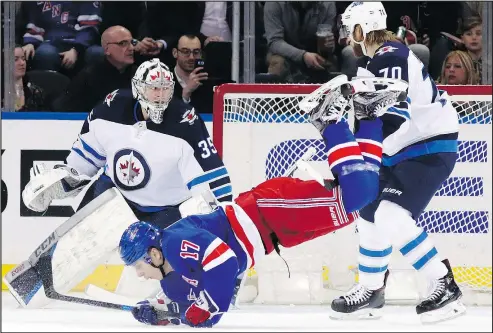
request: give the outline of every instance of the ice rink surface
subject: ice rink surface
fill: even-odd
[[[441,332],[492,332],[492,307],[468,307],[466,314],[453,320],[432,325],[422,325],[416,315],[412,306],[387,306],[383,317],[378,320],[354,321],[339,321],[331,320],[328,316],[329,306],[281,306],[259,305],[242,305],[241,308],[225,314],[218,325],[210,329],[195,329],[184,326],[148,326],[135,321],[129,312],[105,309],[63,302],[55,302],[45,309],[20,309],[15,301],[9,293],[2,292],[2,332],[22,331],[27,332],[150,332],[177,331],[201,331],[220,332],[243,331],[247,332],[264,331],[327,331],[344,332],[367,331],[382,332],[386,331]]]

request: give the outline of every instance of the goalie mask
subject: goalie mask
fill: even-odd
[[[373,31],[383,30],[386,29],[386,21],[387,15],[384,7],[381,2],[352,2],[346,9],[342,16],[342,23],[346,32],[350,36],[351,41],[361,46],[364,55],[367,55],[367,51],[364,43],[366,38],[366,34]],[[354,38],[355,27],[359,24],[361,26],[363,37],[362,41],[356,41]]]
[[[161,123],[163,120],[163,115],[173,95],[174,85],[173,74],[166,65],[156,58],[142,63],[138,68],[132,80],[132,89],[133,97],[138,100],[143,110],[148,114],[151,121],[157,124]]]

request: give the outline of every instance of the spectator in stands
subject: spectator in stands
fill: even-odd
[[[141,36],[148,36],[157,42],[159,51],[165,51],[160,54],[160,58],[166,63],[172,63],[173,59],[172,50],[177,44],[180,37],[186,34],[197,36],[204,47],[211,41],[220,41],[231,38],[232,14],[232,2],[217,2],[213,3],[196,1],[185,2],[171,1],[158,1],[156,2],[147,2],[147,8],[146,17],[141,27]],[[223,37],[214,35],[207,35],[201,32],[203,23],[205,18],[209,23],[209,19],[218,23],[213,29],[208,22],[204,28],[204,32],[210,33],[213,31],[223,31]],[[206,15],[206,7],[208,10]]]
[[[439,79],[437,83],[445,85],[474,85],[479,83],[479,79],[474,67],[472,59],[467,52],[457,50],[449,53],[446,58],[442,67],[442,71]],[[481,115],[487,109],[485,103],[487,102],[455,101],[452,104],[460,115],[473,114]]]
[[[467,19],[463,22],[462,28],[461,39],[467,52],[471,58],[473,62],[475,71],[478,77],[480,82],[482,81],[482,22],[481,18],[477,16],[474,16]]]
[[[86,67],[74,77],[67,89],[66,93],[58,98],[54,103],[53,108],[56,111],[63,111],[88,112],[101,100],[109,93],[117,89],[131,88],[131,80],[135,72],[136,68],[143,60],[139,58],[136,64],[135,59],[135,46],[138,42],[132,36],[129,30],[121,26],[113,26],[104,31],[102,35],[101,42],[104,52],[105,58],[102,63],[97,64]]]
[[[172,49],[173,56],[176,60],[176,64],[173,70],[175,83],[174,96],[183,100],[185,103],[190,104],[200,113],[212,113],[213,91],[213,87],[211,83],[208,79],[208,73],[204,71],[202,67],[195,68],[195,61],[202,58],[202,49],[200,39],[194,35],[184,35],[179,38],[176,47]]]
[[[435,9],[436,14],[428,20],[434,25],[435,34],[431,34],[431,48],[429,73],[436,80],[439,76],[444,60],[449,53],[454,50],[463,48],[460,38],[462,22],[468,19],[472,14],[477,15],[477,10],[480,10],[481,5],[477,6],[474,2],[464,1],[459,2],[427,2],[434,7],[439,7]]]
[[[443,64],[441,74],[438,83],[445,85],[475,85],[479,83],[478,76],[474,68],[473,62],[471,58],[467,52],[461,51],[451,51],[447,56]]]
[[[286,78],[288,82],[325,82],[329,77],[328,72],[338,70],[337,60],[334,56],[335,41],[333,31],[335,27],[336,9],[334,2],[317,2],[297,1],[295,2],[266,2],[264,6],[264,19],[265,31],[268,47],[268,72]],[[325,57],[318,53],[317,46],[317,32],[322,24],[328,26],[329,33],[324,41]]]
[[[406,30],[404,39],[401,39],[423,63],[427,71],[430,63],[430,50],[434,42],[439,36],[441,31],[447,31],[452,32],[456,30],[457,26],[457,20],[459,13],[459,5],[452,3],[439,3],[407,1],[390,1],[383,3],[387,13],[387,29],[395,33],[398,32],[399,27],[404,27]],[[447,8],[448,17],[443,17],[443,8]],[[435,24],[438,22],[442,23],[439,25]]]
[[[95,44],[99,35],[97,28],[101,20],[99,2],[63,2],[39,1],[37,2],[23,2],[17,18],[24,29],[23,40],[22,44],[27,60],[32,59],[32,68],[36,69],[60,71],[69,71],[77,65],[81,66],[85,56],[85,63],[90,64],[98,58],[99,52]]]
[[[156,41],[149,37],[140,37],[140,28],[145,17],[146,13],[146,3],[143,1],[134,1],[116,2],[106,1],[101,3],[102,21],[100,27],[100,31],[104,31],[113,26],[122,26],[128,29],[132,35],[138,39],[137,44],[134,48],[135,52],[147,57],[146,60],[153,58],[161,52],[160,42]],[[100,51],[100,58],[98,59],[101,63],[105,59],[103,47],[98,45],[97,47]]]
[[[46,111],[44,95],[42,89],[31,83],[25,75],[26,73],[26,60],[24,52],[21,46],[17,45],[14,50],[15,54],[15,67],[14,76],[16,96],[15,101],[15,111]]]

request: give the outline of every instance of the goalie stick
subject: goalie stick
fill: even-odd
[[[25,308],[31,299],[32,295],[37,293],[40,288],[43,287],[45,296],[50,299],[114,309],[128,311],[132,311],[135,307],[125,305],[65,295],[57,292],[54,285],[53,266],[52,259],[57,246],[64,236],[73,233],[76,227],[82,222],[101,211],[105,205],[116,200],[121,196],[116,189],[111,189],[106,191],[77,212],[70,218],[52,232],[30,256],[28,260],[25,261],[6,274],[4,280],[14,298]],[[162,320],[179,318],[179,314],[172,312],[157,310],[158,317]],[[136,218],[132,215],[131,221]],[[119,217],[126,218],[123,215]]]
[[[42,280],[46,296],[51,299],[88,305],[119,310],[128,311],[133,311],[137,307],[125,305],[101,301],[65,295],[59,293],[54,289],[51,259],[48,253],[44,253],[35,266],[35,268]],[[175,312],[156,309],[155,310],[158,320],[180,319],[180,315]]]

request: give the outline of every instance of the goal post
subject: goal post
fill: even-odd
[[[458,159],[454,171],[437,192],[417,223],[430,234],[442,256],[450,259],[457,279],[465,293],[486,295],[491,304],[492,264],[491,245],[492,167],[491,163],[492,153],[492,85],[476,86],[439,86],[439,89],[446,90],[451,97],[459,115],[460,123]],[[214,144],[229,171],[235,196],[265,180],[282,175],[309,147],[315,147],[317,151],[309,164],[325,177],[331,177],[322,138],[297,105],[302,98],[316,89],[319,85],[279,84],[227,84],[216,87],[214,96],[213,131]],[[348,289],[357,278],[357,256],[358,240],[354,224],[333,234],[322,237],[292,249],[282,249],[281,253],[286,260],[292,273],[291,279],[287,279],[287,269],[281,259],[271,255],[251,273],[257,289],[257,302],[295,304],[329,302],[335,291],[339,293]],[[423,287],[398,251],[394,251],[390,267],[393,276],[397,299],[416,299]],[[297,171],[294,176],[306,179],[307,175]]]

